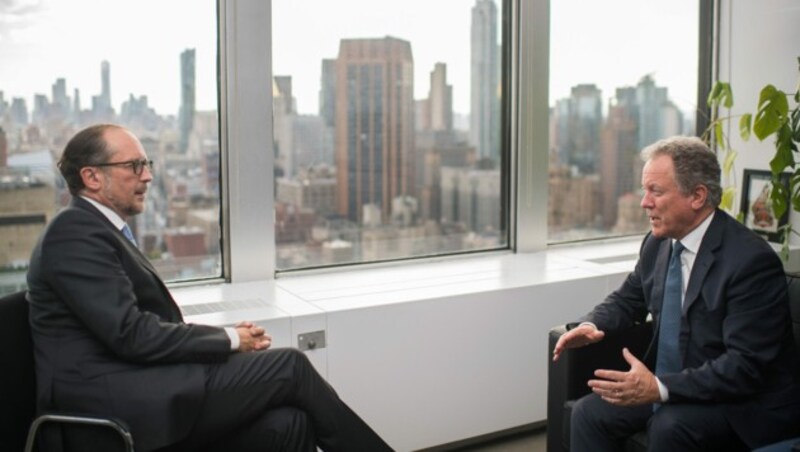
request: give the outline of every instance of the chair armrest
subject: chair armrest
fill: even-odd
[[[62,413],[49,413],[38,416],[32,423],[28,433],[25,448],[25,452],[32,452],[40,429],[44,423],[70,424],[88,427],[100,427],[114,432],[124,446],[126,452],[133,452],[134,448],[133,439],[129,429],[126,424],[122,420],[110,417],[102,417],[72,414]]]
[[[652,339],[652,322],[645,322],[623,332],[613,335],[609,334],[600,342],[579,348],[565,350],[557,362],[552,362],[553,350],[557,341],[567,330],[566,324],[550,329],[549,336],[548,368],[547,445],[548,452],[569,450],[563,436],[567,422],[564,418],[564,407],[568,401],[577,399],[589,393],[587,383],[596,369],[628,370],[629,366],[622,356],[622,348],[627,347],[637,358],[642,359]]]

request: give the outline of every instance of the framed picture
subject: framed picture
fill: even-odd
[[[773,206],[770,197],[772,189],[772,173],[768,170],[757,170],[745,169],[744,173],[741,206],[744,224],[770,242],[781,243],[783,239],[782,232],[779,228],[787,223],[790,208],[785,212],[781,218],[775,218]],[[786,186],[786,190],[788,194],[790,173],[782,173],[780,181]],[[791,204],[787,198],[787,206]]]

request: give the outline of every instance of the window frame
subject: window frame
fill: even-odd
[[[273,142],[272,128],[263,126],[272,123],[272,92],[263,81],[272,79],[271,56],[272,41],[270,27],[263,27],[264,23],[271,24],[271,0],[219,0],[219,101],[221,164],[221,188],[224,277],[229,282],[268,280],[294,271],[277,272],[275,255],[274,184],[272,146],[263,144]],[[502,171],[506,171],[507,188],[502,197],[508,202],[508,246],[503,252],[533,252],[547,249],[547,215],[548,191],[548,158],[550,0],[498,0],[503,3],[503,21],[509,23],[510,44],[503,54],[503,65],[510,65],[510,69],[503,72],[510,101],[504,113],[510,119],[504,122],[504,142],[510,146]],[[715,18],[714,0],[698,0],[700,9],[698,83],[698,97],[703,103],[711,84],[716,44],[713,22]],[[458,258],[460,254],[431,258],[411,258],[400,262]],[[354,264],[326,268],[325,272],[353,270]],[[480,253],[495,253],[499,250],[487,250]]]

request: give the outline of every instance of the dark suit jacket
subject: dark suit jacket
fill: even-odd
[[[46,228],[32,254],[28,276],[31,327],[35,351],[39,408],[112,415],[125,420],[133,433],[138,450],[148,450],[166,445],[184,437],[193,424],[204,394],[206,372],[204,363],[225,361],[230,353],[230,340],[222,328],[184,324],[179,309],[149,261],[111,223],[106,217],[87,201],[77,197]]]
[[[800,429],[800,373],[792,334],[785,276],[780,259],[766,242],[725,213],[717,210],[697,253],[684,300],[680,342],[684,371],[659,377],[669,392],[669,403],[720,403],[728,420],[749,446],[754,447],[782,437],[796,435]],[[648,235],[643,242],[638,263],[619,289],[612,293],[583,320],[595,323],[599,329],[612,333],[644,320],[650,312],[657,333],[667,267],[671,250],[671,241]],[[656,334],[645,361],[652,362],[658,338]]]

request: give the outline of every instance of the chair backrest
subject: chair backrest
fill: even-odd
[[[23,450],[28,429],[34,417],[36,408],[35,393],[36,387],[33,351],[28,315],[29,309],[24,290],[0,298],[0,444],[3,450],[14,451]]]
[[[800,353],[800,274],[792,274],[787,276],[788,284],[788,290],[793,331],[794,333],[794,337],[798,352]]]

